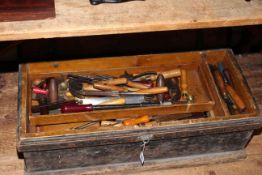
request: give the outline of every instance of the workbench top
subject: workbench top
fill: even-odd
[[[221,0],[217,1],[211,0],[156,0],[134,1],[116,4],[102,4],[95,6],[90,5],[89,0],[55,0],[56,12],[56,18],[50,19],[30,21],[4,22],[0,22],[0,41],[17,40],[45,38],[98,35],[143,32],[159,31],[204,28],[208,28],[249,25],[262,24],[262,0],[256,0],[247,1],[243,0]]]

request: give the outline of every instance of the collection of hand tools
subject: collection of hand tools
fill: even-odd
[[[235,89],[234,84],[232,80],[232,78],[228,69],[226,69],[223,63],[224,62],[220,62],[216,64],[211,64],[209,65],[217,87],[218,87],[220,94],[228,108],[230,114],[232,115],[242,113],[246,110],[246,106],[243,100],[240,95]]]
[[[121,109],[128,108],[146,107],[165,105],[193,103],[193,96],[188,94],[187,71],[180,68],[160,72],[153,71],[143,72],[139,74],[131,74],[126,71],[121,75],[117,77],[109,75],[86,74],[88,75],[69,74],[65,76],[57,77],[50,77],[43,79],[40,78],[32,80],[32,96],[31,111],[35,117],[35,115],[42,115],[64,113],[69,113],[86,112],[96,110]],[[148,118],[147,122],[151,120],[153,116],[147,116]]]

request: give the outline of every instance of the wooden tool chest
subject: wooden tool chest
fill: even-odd
[[[131,163],[135,163],[140,167],[141,153],[145,160],[144,166],[151,161],[179,157],[243,150],[250,139],[254,130],[261,127],[262,121],[252,97],[231,50],[224,49],[196,52],[177,53],[131,56],[123,57],[51,62],[25,64],[20,66],[19,83],[19,116],[17,132],[17,148],[24,156],[27,172],[38,172],[50,170],[57,170],[87,167],[97,167],[114,165],[121,166]],[[84,75],[91,74],[117,76],[127,73],[138,74],[148,71],[165,72],[173,69],[181,69],[186,71],[188,93],[193,96],[193,102],[185,103],[162,104],[152,106],[103,110],[96,110],[89,112],[61,113],[54,113],[42,115],[32,113],[32,82],[36,79],[44,79],[50,77],[64,77],[70,74]],[[242,112],[232,113],[225,102],[209,65],[215,65],[222,62],[229,72],[235,91],[243,99],[245,108]],[[144,116],[144,115],[155,116],[159,118],[169,118],[167,120],[136,126],[100,126],[98,123],[79,130],[71,129],[95,120],[104,121],[115,119]],[[182,118],[176,117],[186,114],[200,114],[197,118]],[[145,146],[141,152],[141,145]]]

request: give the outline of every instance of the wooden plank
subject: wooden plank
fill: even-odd
[[[13,21],[30,20],[43,19],[51,17],[55,17],[55,13],[54,0],[43,0],[39,1],[31,0],[1,0],[0,5],[0,21]]]
[[[97,6],[93,6],[86,0],[73,0],[69,1],[61,0],[55,0],[56,12],[56,18],[36,21],[14,22],[6,22],[0,23],[0,41],[11,40],[17,40],[41,38],[67,37],[74,36],[84,36],[127,33],[159,31],[202,28],[209,28],[230,26],[253,25],[262,23],[262,4],[261,0],[244,1],[234,0],[229,1],[225,0],[216,1],[210,0],[189,0],[185,1],[181,0],[158,0],[134,1],[126,3],[112,4],[102,4]]]

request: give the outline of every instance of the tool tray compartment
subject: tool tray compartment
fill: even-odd
[[[109,58],[90,59],[37,63],[32,63],[20,65],[19,80],[19,116],[17,132],[18,139],[17,148],[24,156],[27,171],[38,171],[66,169],[70,168],[89,167],[122,163],[138,162],[142,143],[149,140],[144,153],[145,161],[160,159],[219,152],[224,152],[244,149],[251,136],[253,130],[260,127],[262,122],[252,97],[231,50],[223,49],[197,52],[145,55]],[[58,112],[46,115],[33,114],[31,110],[32,106],[32,82],[36,79],[44,79],[50,77],[65,77],[69,74],[84,75],[90,74],[120,76],[126,71],[131,74],[137,74],[147,71],[163,72],[174,69],[182,69],[187,71],[188,92],[194,99],[192,103],[171,104],[120,109],[95,110],[90,112],[62,113]],[[231,113],[220,92],[210,68],[210,64],[216,65],[219,61],[223,63],[229,74],[236,93],[240,94],[246,108],[240,112]],[[97,123],[79,130],[72,129],[83,125],[91,121],[97,120],[101,121],[115,119],[121,119],[138,117],[143,115],[156,116],[162,120],[140,126],[101,126]],[[182,118],[176,117],[187,114],[198,114],[198,118]]]

